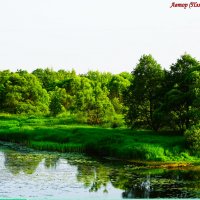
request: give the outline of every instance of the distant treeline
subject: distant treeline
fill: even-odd
[[[67,112],[76,116],[80,123],[97,124],[101,125],[108,124],[112,127],[122,126],[124,122],[131,127],[150,128],[156,130],[163,128],[167,128],[175,130],[183,131],[192,125],[198,123],[200,119],[200,63],[194,58],[187,54],[185,54],[178,59],[175,64],[172,64],[168,71],[162,68],[151,55],[143,55],[136,66],[131,73],[123,72],[119,74],[103,73],[96,71],[89,71],[88,73],[77,75],[74,70],[70,71],[61,70],[57,71],[50,69],[35,69],[32,73],[22,70],[15,72],[11,72],[8,70],[0,71],[0,112],[15,114],[53,115],[55,116]]]

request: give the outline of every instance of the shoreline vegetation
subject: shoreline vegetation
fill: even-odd
[[[0,114],[0,141],[16,143],[38,150],[43,151],[70,152],[85,153],[92,156],[116,158],[122,160],[127,160],[133,163],[143,164],[166,167],[182,167],[190,165],[190,164],[199,162],[198,158],[190,155],[190,152],[185,147],[185,140],[182,135],[171,132],[162,131],[158,133],[150,130],[139,130],[129,129],[125,127],[119,128],[103,128],[99,126],[81,125],[72,120],[72,115],[67,115],[58,117],[30,116],[4,114]]]
[[[85,153],[101,157],[111,157],[121,159],[131,160],[169,162],[198,162],[200,155],[200,62],[195,58],[188,54],[183,54],[175,63],[170,66],[169,70],[163,69],[161,65],[150,55],[142,55],[132,72],[122,72],[119,74],[114,74],[107,72],[89,71],[85,74],[76,74],[75,70],[68,71],[62,70],[55,71],[49,68],[43,69],[39,68],[30,73],[24,70],[17,70],[15,73],[8,70],[0,71],[0,140],[23,144],[34,149],[63,152],[76,152]]]

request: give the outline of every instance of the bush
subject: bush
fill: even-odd
[[[107,117],[107,120],[104,120],[108,122],[104,122],[102,125],[102,127],[107,128],[116,128],[124,126],[125,122],[124,121],[123,115],[119,114],[115,114],[111,115],[109,119]]]
[[[193,126],[189,129],[185,131],[185,134],[186,142],[189,147],[193,152],[194,153],[199,153],[200,151],[200,124],[196,125]]]

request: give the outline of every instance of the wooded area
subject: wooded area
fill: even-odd
[[[151,55],[143,55],[136,66],[131,73],[125,72],[118,74],[113,74],[105,72],[91,71],[85,74],[77,74],[74,70],[70,71],[60,70],[57,72],[49,68],[43,69],[38,68],[31,73],[23,70],[17,70],[17,72],[11,72],[7,70],[0,72],[0,112],[5,113],[29,116],[51,116],[55,117],[60,115],[64,116],[65,114],[73,116],[79,124],[87,124],[113,128],[126,126],[136,129],[150,129],[156,131],[162,130],[173,131],[180,134],[185,133],[187,143],[196,153],[200,148],[199,138],[200,134],[199,124],[200,116],[200,62],[188,54],[184,54],[175,63],[170,66],[169,70],[163,69]]]
[[[65,112],[76,114],[81,123],[96,124],[109,124],[112,128],[124,125],[124,118],[127,125],[133,127],[137,127],[150,128],[156,130],[163,128],[169,128],[175,130],[183,131],[198,122],[200,118],[200,114],[199,109],[200,105],[199,101],[200,95],[200,66],[199,61],[189,55],[185,54],[178,59],[177,62],[171,65],[170,70],[166,70],[161,67],[151,55],[143,55],[140,59],[137,65],[131,73],[125,72],[118,74],[113,74],[104,72],[90,71],[86,74],[77,75],[74,70],[70,71],[60,70],[56,72],[49,68],[43,69],[38,68],[31,73],[21,70],[17,70],[17,72],[11,72],[7,70],[0,72],[0,108],[1,112],[17,114],[34,114],[55,115]]]

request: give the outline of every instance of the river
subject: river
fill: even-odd
[[[105,199],[112,199],[151,198],[200,198],[200,171],[199,167],[187,169],[183,168],[179,169],[149,169],[141,166],[137,166],[129,163],[124,163],[117,161],[101,160],[78,154],[64,154],[34,151],[26,149],[15,150],[9,147],[0,146],[0,197],[5,198],[45,199]]]

